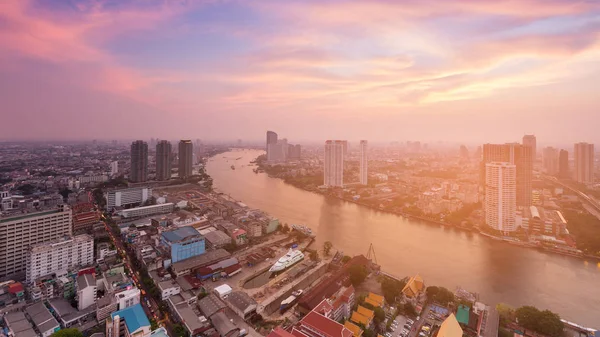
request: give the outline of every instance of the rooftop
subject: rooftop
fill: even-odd
[[[243,312],[249,309],[256,308],[257,302],[253,299],[246,293],[242,291],[235,291],[228,295],[227,301],[235,307]]]
[[[33,326],[31,324],[26,318],[23,312],[13,312],[9,313],[4,316],[4,320],[10,328],[14,333],[16,337],[37,337],[37,333],[33,330]]]
[[[89,274],[84,274],[77,277],[77,286],[79,290],[86,288],[90,286],[96,286],[96,281],[93,275]]]
[[[320,331],[324,336],[329,337],[352,337],[352,332],[339,323],[329,319],[315,312],[309,312],[301,321],[301,325],[309,327],[314,330]]]
[[[217,331],[219,332],[220,336],[227,336],[229,333],[237,328],[227,317],[224,313],[220,312],[214,315],[210,318],[211,322]]]
[[[226,307],[226,306],[215,294],[211,294],[207,296],[198,301],[198,307],[207,318],[209,318],[213,315]]]
[[[33,321],[38,330],[42,333],[44,333],[50,330],[54,330],[56,328],[60,325],[41,301],[26,308],[26,311]]]
[[[456,315],[456,320],[460,323],[467,325],[469,324],[469,307],[463,305],[459,305]]]
[[[229,257],[232,255],[224,249],[216,249],[218,250],[208,251],[201,255],[193,257],[174,263],[172,267],[173,271],[177,274],[184,270],[201,267],[218,261]]]
[[[61,212],[61,210],[59,209],[53,209],[53,210],[38,212],[31,213],[20,215],[11,216],[3,218],[0,218],[0,223],[22,220],[29,218],[38,217],[52,214]]]
[[[186,227],[181,227],[172,231],[167,231],[162,233],[162,237],[169,242],[174,243],[181,242],[191,237],[201,237],[200,233],[194,228],[190,226],[184,226]]]
[[[463,331],[458,322],[455,316],[451,313],[441,325],[437,337],[462,337]]]
[[[114,319],[115,316],[118,316],[124,319],[127,326],[128,330],[132,333],[145,326],[150,326],[150,323],[147,317],[142,308],[141,304],[138,304],[115,312],[110,315]]]
[[[161,327],[151,332],[150,337],[169,337],[165,328]]]

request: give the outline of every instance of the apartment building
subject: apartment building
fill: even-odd
[[[0,279],[13,278],[23,278],[26,273],[27,259],[30,247],[37,244],[52,241],[72,234],[72,213],[70,208],[66,205],[61,205],[54,209],[33,213],[26,213],[4,218],[0,218]]]
[[[133,206],[138,206],[144,203],[152,194],[152,189],[141,187],[135,188],[130,188],[108,191],[104,193],[104,198],[105,196],[107,202],[106,209],[110,211],[116,207]]]
[[[87,234],[83,234],[73,237],[63,237],[53,241],[36,244],[30,247],[26,265],[26,283],[32,283],[40,277],[70,269],[76,266],[82,267],[94,264],[94,241],[93,237]]]

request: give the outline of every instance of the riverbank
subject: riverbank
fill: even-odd
[[[600,261],[600,256],[585,254],[579,250],[566,246],[544,244],[539,241],[532,242],[528,241],[522,241],[516,238],[497,236],[477,226],[468,226],[455,224],[424,216],[393,210],[383,209],[368,203],[363,202],[359,199],[357,200],[330,193],[326,190],[321,190],[317,188],[307,188],[306,185],[295,184],[282,177],[269,173],[269,169],[258,157],[251,162],[257,165],[257,169],[253,173],[266,173],[269,177],[281,180],[286,184],[302,190],[326,197],[340,200],[365,207],[380,212],[400,216],[409,220],[417,220],[432,225],[436,225],[455,229],[466,232],[477,233],[489,239],[524,248],[534,249],[548,253],[577,258],[584,260],[590,259]]]

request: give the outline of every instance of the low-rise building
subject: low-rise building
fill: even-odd
[[[242,291],[237,291],[230,293],[225,302],[227,306],[233,310],[238,316],[245,320],[251,318],[256,312],[257,306],[257,302],[253,299],[246,293]]]
[[[58,330],[60,330],[60,326],[56,319],[52,315],[41,301],[26,308],[26,311],[29,316],[42,337],[48,337]]]
[[[4,320],[9,336],[20,337],[38,337],[38,335],[33,328],[33,326],[26,318],[24,312],[19,311],[7,313],[4,317]]]
[[[133,306],[113,313],[106,321],[106,337],[149,337],[151,333],[150,323],[140,303]]]
[[[210,320],[215,329],[216,329],[220,336],[225,337],[238,336],[240,329],[232,323],[224,313],[220,312],[212,316]]]
[[[158,214],[163,214],[172,212],[174,208],[174,203],[164,203],[166,204],[161,204],[132,208],[128,209],[124,209],[118,212],[123,218],[127,218],[144,217],[150,216]]]
[[[215,314],[219,312],[224,312],[227,307],[227,305],[222,301],[214,294],[210,294],[198,301],[198,307],[205,316],[205,317],[209,318]]]
[[[176,263],[187,259],[201,255],[205,253],[205,241],[204,236],[200,235],[196,229],[190,226],[185,226],[172,231],[166,231],[161,234],[161,243],[170,249],[172,263]]]
[[[204,234],[206,241],[207,246],[210,248],[214,249],[221,248],[231,243],[232,242],[232,238],[221,230],[213,230],[215,231],[206,232],[208,233]]]
[[[351,331],[343,325],[324,316],[316,312],[311,311],[302,319],[294,329],[309,337],[326,337],[330,336],[345,337],[353,337],[352,331]],[[293,330],[292,334],[294,334]]]
[[[218,249],[216,250],[209,251],[201,255],[197,256],[181,261],[172,264],[172,269],[176,276],[180,276],[184,275],[189,274],[194,270],[210,265],[228,258],[232,255],[224,249]]]
[[[97,290],[96,281],[93,275],[89,274],[84,274],[77,277],[77,288],[78,306],[78,310],[83,310],[95,304],[97,295]]]
[[[170,296],[179,294],[181,291],[181,289],[178,283],[173,280],[166,280],[164,281],[158,282],[158,287],[161,292],[161,298],[163,301],[168,299]]]

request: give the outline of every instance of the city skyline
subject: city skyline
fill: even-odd
[[[561,120],[560,141],[600,143],[594,128],[600,102],[593,85],[600,79],[600,68],[594,61],[600,52],[597,34],[600,4],[592,1],[573,3],[567,0],[508,2],[447,1],[443,5],[411,1],[330,2],[310,1],[300,3],[176,2],[68,2],[10,1],[3,4],[0,19],[7,24],[0,37],[3,50],[0,83],[4,119],[0,129],[1,139],[105,139],[140,138],[148,134],[173,138],[231,139],[260,140],[265,129],[276,129],[290,139],[368,139],[373,142],[402,138],[429,141],[445,139],[467,142],[503,142],[529,133],[550,141],[556,134],[555,121]],[[168,123],[169,119],[188,123]]]

